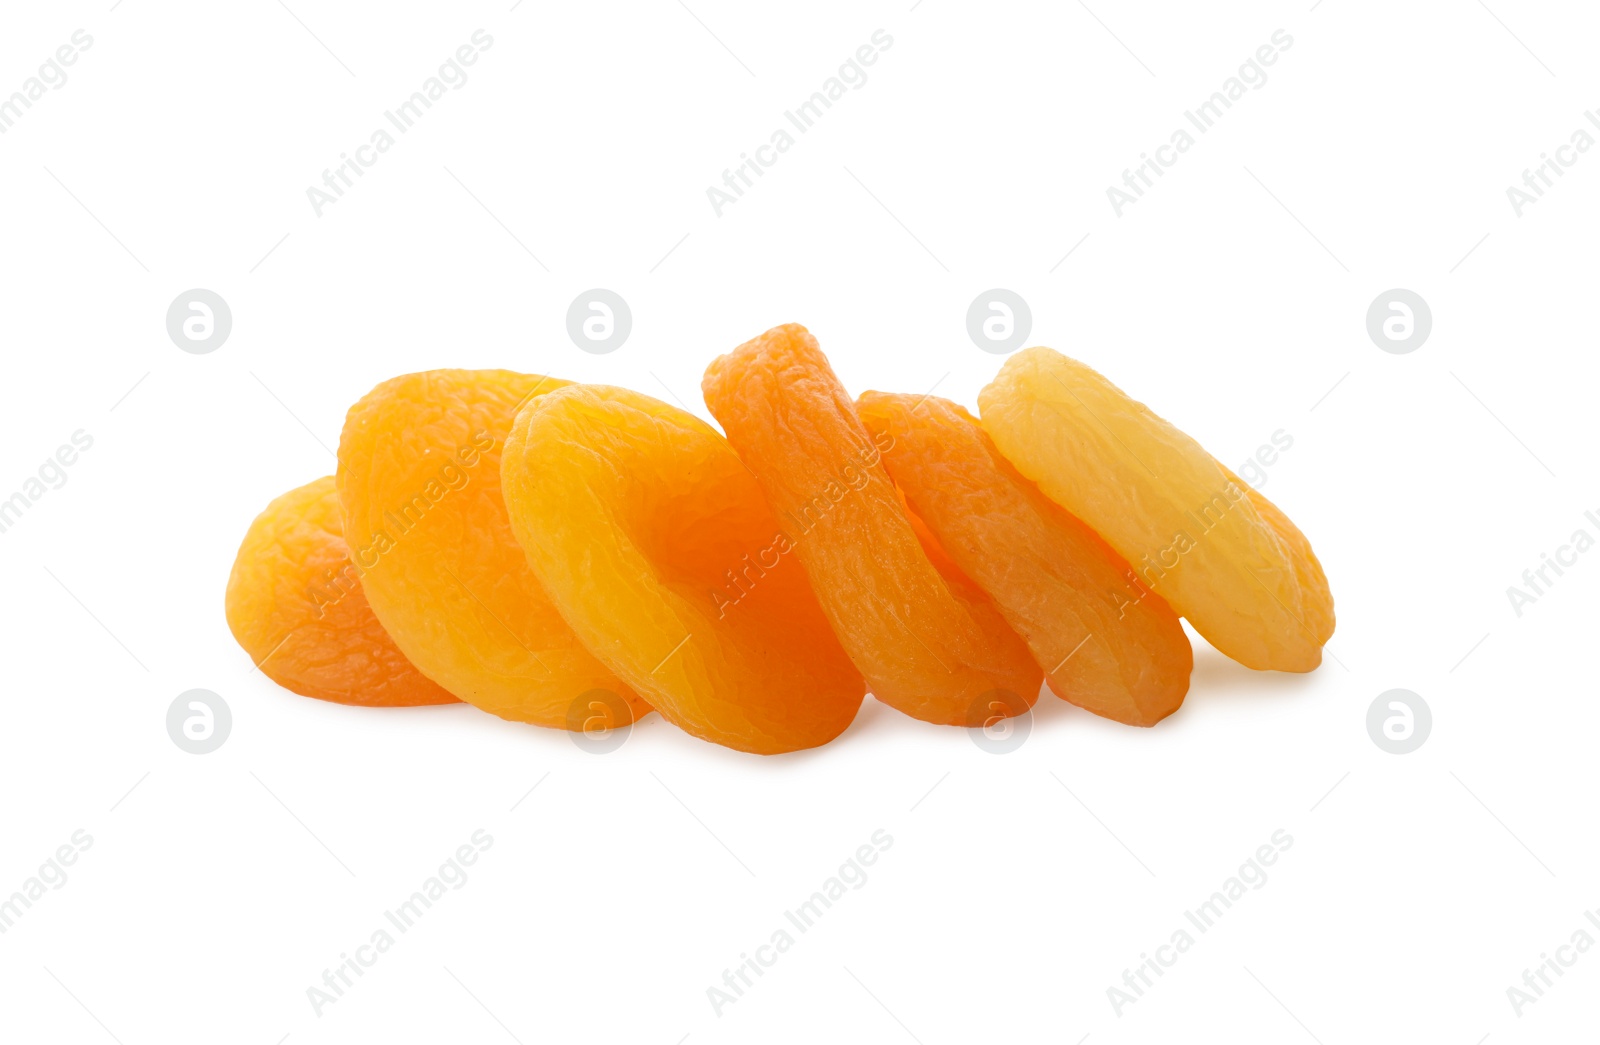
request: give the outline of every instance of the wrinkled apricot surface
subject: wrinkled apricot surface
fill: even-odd
[[[333,476],[311,482],[274,499],[251,525],[241,545],[228,580],[225,601],[227,624],[238,642],[265,675],[295,693],[339,703],[368,706],[410,706],[455,703],[456,698],[418,672],[396,646],[370,608],[347,555]]]
[[[506,503],[527,562],[583,644],[671,721],[696,737],[748,752],[777,753],[821,745],[846,729],[859,709],[865,686],[831,631],[784,534],[754,480],[722,437],[694,416],[640,393],[602,386],[570,386],[533,399],[518,415],[501,463]]]
[[[503,442],[521,405],[568,383],[555,379],[500,370],[440,370],[402,376],[379,385],[350,409],[341,435],[337,481],[347,543],[373,610],[401,650],[419,669],[461,699],[504,718],[563,728],[582,728],[594,691],[619,694],[612,712],[620,725],[649,710],[579,642],[540,586],[517,543],[501,494],[500,461]]]
[[[1252,668],[1308,672],[1320,664],[1322,648],[1334,628],[1332,597],[1309,544],[1278,510],[1225,470],[1194,440],[1126,394],[1089,367],[1044,347],[1013,354],[979,397],[983,425],[1003,454],[1047,495],[1096,531],[1133,566],[1139,577],[1221,652]]]
[[[1333,633],[1335,626],[1334,610],[1326,576],[1305,535],[1276,505],[1230,469],[1218,463],[1218,467],[1248,498],[1261,519],[1273,530],[1289,552],[1289,559],[1302,590],[1327,594],[1325,598],[1308,598],[1302,605],[1305,616],[1300,622],[1305,632],[1322,636],[1323,643]]]
[[[867,392],[858,399],[857,409],[869,432],[889,435],[883,460],[891,477],[963,572],[989,595],[1010,626],[1026,640],[1052,691],[1072,703],[1123,723],[1149,726],[1178,709],[1187,691],[1192,663],[1191,645],[1173,609],[1136,579],[1127,563],[1090,529],[1044,495],[1005,460],[975,418],[959,405],[936,397]]]
[[[995,611],[973,612],[989,600],[974,586],[969,593],[943,576],[922,546],[872,440],[814,338],[803,326],[779,326],[712,362],[702,383],[705,399],[733,447],[757,480],[791,540],[834,631],[878,699],[914,717],[941,724],[984,725],[993,720],[994,693],[1015,695],[1002,700],[1014,713],[1032,706],[1042,678],[1024,642]]]

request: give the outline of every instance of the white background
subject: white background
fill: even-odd
[[[95,443],[0,541],[6,685],[0,895],[19,888],[79,828],[94,844],[0,940],[0,1020],[9,1041],[260,1042],[891,1042],[1559,1042],[1594,1034],[1600,952],[1589,952],[1519,1017],[1506,992],[1600,908],[1594,828],[1596,554],[1588,554],[1518,618],[1505,593],[1600,508],[1591,457],[1597,157],[1588,154],[1519,218],[1505,195],[1600,102],[1591,56],[1597,21],[1582,4],[1325,0],[1321,4],[891,3],[374,4],[102,2],[12,6],[0,35],[0,95],[14,91],[80,27],[94,45],[0,140],[5,381],[0,496],[10,496],[79,428]],[[272,496],[330,470],[345,408],[378,381],[406,370],[500,366],[631,386],[704,412],[697,383],[711,357],[781,321],[807,323],[851,390],[936,391],[970,405],[1001,361],[967,339],[966,306],[986,287],[1015,289],[1032,304],[1032,337],[1087,361],[1236,465],[1282,428],[1294,438],[1264,487],[1310,536],[1331,580],[1340,621],[1325,665],[1309,677],[1250,673],[1197,642],[1193,690],[1180,713],[1149,732],[1097,719],[1046,695],[1014,753],[986,754],[965,731],[919,724],[869,699],[854,727],[823,751],[763,760],[702,744],[652,715],[607,757],[463,707],[374,712],[304,700],[256,674],[224,625],[222,588],[244,528]],[[481,27],[493,49],[335,205],[315,217],[305,192]],[[469,876],[319,1017],[307,990],[481,827],[495,839]],[[1117,218],[1105,192],[1280,28],[1294,45],[1143,199]],[[720,219],[705,193],[880,28],[894,44],[847,95]],[[1295,839],[1268,877],[1120,1016],[1106,994],[1280,828]],[[719,1016],[706,994],[880,828],[894,839],[868,876]],[[622,350],[600,357],[574,348],[563,318],[576,293],[598,285],[627,297],[635,328]],[[232,337],[211,355],[180,353],[164,329],[168,303],[193,286],[220,292],[233,311]],[[1384,754],[1366,735],[1367,706],[1393,686],[1416,690],[1433,709],[1434,733],[1413,755]],[[1364,330],[1368,304],[1398,286],[1432,305],[1433,334],[1411,355],[1381,353]],[[226,698],[234,731],[215,754],[187,755],[166,734],[167,705],[194,686]]]

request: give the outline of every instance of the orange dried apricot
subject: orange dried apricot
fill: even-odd
[[[1008,624],[1026,640],[1053,693],[1098,715],[1133,725],[1150,726],[1179,708],[1187,691],[1193,659],[1189,641],[1173,609],[1138,582],[1128,564],[1092,530],[1048,498],[1006,461],[979,423],[963,407],[941,398],[867,392],[858,399],[857,410],[870,432],[888,434],[883,460],[891,477],[955,563],[989,595]]]
[[[914,512],[901,494],[901,506],[924,553],[947,587],[953,600],[970,615],[981,632],[1002,634],[1010,626],[989,594],[966,574],[945,549],[928,525]],[[1001,720],[1025,713],[1036,704],[1039,694],[1039,682],[1036,676],[1030,685],[1019,692],[1001,688],[990,689],[979,694],[970,721],[961,724],[993,729]]]
[[[538,397],[521,410],[500,461],[507,508],[526,561],[585,647],[675,724],[697,737],[740,750],[768,754],[815,747],[840,734],[854,718],[863,696],[864,684],[835,638],[762,492],[722,436],[694,416],[642,394],[610,387],[573,385]]]
[[[419,673],[398,649],[370,609],[344,543],[334,479],[328,475],[275,498],[249,527],[231,570],[225,596],[226,619],[235,638],[265,675],[295,693],[338,703],[369,706],[417,706],[457,702],[455,697]]]
[[[1195,441],[1085,365],[1046,348],[1031,348],[1013,355],[979,397],[983,425],[1004,455],[1048,496],[1092,528],[1132,565],[1141,579],[1220,651],[1252,669],[1313,670],[1334,627],[1332,598],[1321,569],[1304,538],[1280,512],[1225,470]]]
[[[503,718],[562,728],[581,728],[594,690],[617,694],[620,699],[605,701],[619,726],[650,710],[579,643],[535,578],[512,531],[501,492],[500,459],[503,442],[521,405],[568,382],[501,370],[439,370],[402,376],[379,385],[350,409],[341,435],[337,480],[346,540],[373,610],[401,650],[417,667],[458,697]]]
[[[1042,675],[1022,640],[997,613],[975,614],[971,600],[988,601],[977,588],[963,599],[926,553],[865,427],[814,338],[803,326],[791,324],[774,328],[712,362],[702,383],[705,399],[736,452],[757,479],[774,511],[789,526],[796,553],[838,638],[878,698],[905,713],[935,723],[972,726],[990,723],[995,692],[1017,695],[1010,708],[1020,712],[1037,700]]]

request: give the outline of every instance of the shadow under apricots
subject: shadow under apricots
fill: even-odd
[[[1201,638],[1194,636],[1193,646],[1194,662],[1190,680],[1189,701],[1212,704],[1236,698],[1255,699],[1280,699],[1315,686],[1315,674],[1251,669],[1227,657]]]

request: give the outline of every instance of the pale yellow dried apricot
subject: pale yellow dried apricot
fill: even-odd
[[[1031,348],[1013,355],[979,397],[983,425],[1006,458],[1048,496],[1096,531],[1131,564],[1140,578],[1221,652],[1252,668],[1303,671],[1315,669],[1334,626],[1332,597],[1321,569],[1306,540],[1279,511],[1220,466],[1199,444],[1087,366],[1046,348]]]

